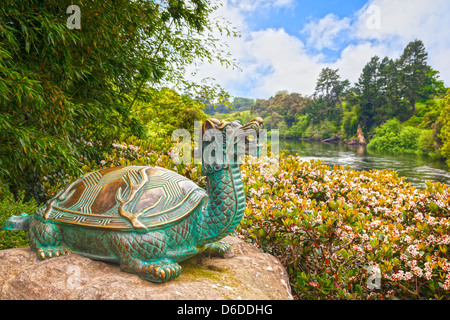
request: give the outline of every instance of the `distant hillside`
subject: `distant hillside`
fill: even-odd
[[[250,110],[250,108],[255,102],[253,99],[241,97],[235,97],[231,103],[228,106],[224,104],[214,105],[207,101],[204,101],[206,105],[204,112],[209,115],[213,115],[218,113],[223,114],[229,114],[241,111],[245,111]]]
[[[305,115],[305,110],[308,105],[312,103],[312,99],[305,97],[298,93],[292,93],[290,94],[286,91],[280,91],[273,97],[267,100],[257,100],[255,104],[252,105],[250,109],[251,113],[260,116],[265,120],[265,124],[268,129],[274,129],[285,130],[296,122],[296,117],[303,115]]]

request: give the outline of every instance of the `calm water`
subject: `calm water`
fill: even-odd
[[[391,169],[396,171],[414,186],[424,188],[426,181],[439,182],[450,185],[450,171],[448,166],[443,162],[433,160],[426,156],[412,154],[399,154],[384,152],[369,152],[363,147],[350,146],[343,144],[333,144],[317,142],[303,141],[296,141],[280,139],[280,149],[287,149],[294,155],[297,153],[306,161],[319,159],[328,165],[334,165],[349,166],[353,169],[359,171],[375,169]]]

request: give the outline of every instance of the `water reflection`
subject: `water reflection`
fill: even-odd
[[[448,166],[443,162],[430,159],[429,157],[423,155],[407,154],[400,154],[384,152],[368,152],[365,147],[357,146],[350,146],[343,144],[333,144],[317,142],[284,140],[280,138],[280,149],[287,149],[292,154],[299,154],[303,160],[307,161],[320,159],[328,165],[332,166],[336,164],[344,167],[348,166],[355,170],[362,171],[367,171],[373,169],[383,170],[384,169],[391,169],[396,171],[414,186],[425,188],[425,181],[440,182],[450,185],[450,174]]]

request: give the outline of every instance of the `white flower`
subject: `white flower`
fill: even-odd
[[[441,245],[446,245],[450,244],[450,236],[446,234],[444,235],[440,238],[439,243]]]
[[[407,252],[411,254],[411,256],[416,257],[419,253],[419,249],[417,245],[410,245],[409,247],[408,245]]]
[[[416,267],[418,263],[417,264],[417,260],[413,260],[409,261],[409,266],[410,264],[411,268],[415,268]]]
[[[422,269],[419,267],[415,267],[413,270],[414,274],[418,277],[422,277],[423,273]]]
[[[409,280],[413,278],[413,274],[410,272],[406,272],[404,276],[404,280]]]
[[[405,235],[405,240],[408,244],[412,242],[413,239],[408,235],[406,237]]]
[[[446,262],[444,262],[442,268],[444,271],[450,271],[450,263]]]

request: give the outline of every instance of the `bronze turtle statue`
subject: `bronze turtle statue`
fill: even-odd
[[[10,230],[28,230],[31,249],[37,253],[38,258],[42,260],[59,256],[72,252],[97,260],[119,263],[122,271],[133,273],[146,280],[159,283],[170,281],[180,275],[181,267],[178,263],[205,251],[223,256],[229,249],[229,244],[220,241],[234,230],[243,216],[245,205],[245,198],[239,164],[235,156],[229,157],[230,152],[219,153],[216,148],[211,154],[203,157],[202,173],[206,176],[207,186],[206,191],[185,177],[167,169],[148,166],[134,166],[109,168],[86,174],[61,191],[45,205],[30,215],[14,216],[8,219],[3,228]],[[235,153],[238,146],[239,136],[253,135],[263,128],[263,119],[257,118],[243,126],[238,122],[229,122],[210,119],[203,124],[203,134],[210,130],[216,133],[215,138],[203,142],[203,151],[213,144],[225,146],[227,139],[232,141],[232,148]],[[248,152],[249,140],[247,136],[245,148]],[[220,154],[223,160],[216,158]]]

